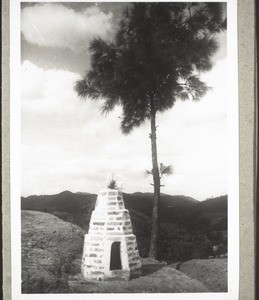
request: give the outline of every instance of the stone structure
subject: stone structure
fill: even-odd
[[[85,235],[82,263],[82,272],[84,277],[89,280],[128,280],[133,277],[141,276],[141,266],[139,254],[135,235],[133,235],[129,211],[125,209],[123,200],[122,193],[116,189],[106,189],[99,194],[96,202],[95,209],[92,213],[88,234]]]

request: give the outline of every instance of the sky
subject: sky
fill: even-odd
[[[148,122],[136,129],[130,135],[124,136],[120,130],[120,117],[121,111],[120,106],[104,118],[100,113],[101,101],[83,100],[79,99],[73,88],[76,81],[89,69],[90,55],[88,51],[89,42],[95,37],[100,37],[106,40],[112,40],[120,19],[121,9],[128,5],[127,3],[91,3],[23,3],[21,7],[21,119],[22,163],[21,178],[22,196],[28,196],[34,194],[54,194],[64,191],[98,193],[106,184],[107,178],[113,174],[123,191],[128,193],[139,192],[152,192],[152,178],[147,176],[145,171],[151,169],[151,149],[149,136],[150,126]],[[227,178],[227,155],[228,151],[227,128],[228,113],[227,108],[227,76],[226,33],[221,33],[218,38],[221,47],[213,59],[214,65],[212,70],[200,76],[212,89],[198,102],[186,101],[177,101],[172,109],[158,115],[157,120],[158,126],[157,131],[158,161],[166,165],[173,165],[174,174],[162,179],[162,193],[173,195],[184,195],[200,200],[223,195],[228,193]]]

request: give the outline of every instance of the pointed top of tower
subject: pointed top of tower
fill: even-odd
[[[122,195],[122,192],[117,188],[115,189],[108,188],[104,189],[99,193],[96,201],[95,210],[108,210],[106,211],[115,210],[123,210],[125,209]]]

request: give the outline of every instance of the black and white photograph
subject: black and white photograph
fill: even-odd
[[[17,170],[11,185],[12,197],[12,228],[13,254],[12,269],[16,270],[12,287],[17,299],[33,299],[37,296],[55,299],[76,299],[84,294],[101,294],[147,294],[153,297],[170,295],[173,299],[185,295],[188,300],[198,295],[199,299],[237,299],[238,291],[238,114],[235,7],[236,1],[204,2],[60,2],[50,1],[20,2],[14,0],[13,6],[17,8],[16,45],[11,48],[16,58],[12,69],[18,84],[11,95],[11,117],[13,113],[13,170]]]

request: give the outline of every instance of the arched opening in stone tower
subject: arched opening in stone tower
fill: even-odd
[[[110,270],[120,270],[122,269],[121,260],[121,242],[113,242],[111,246],[111,250],[110,265]]]

